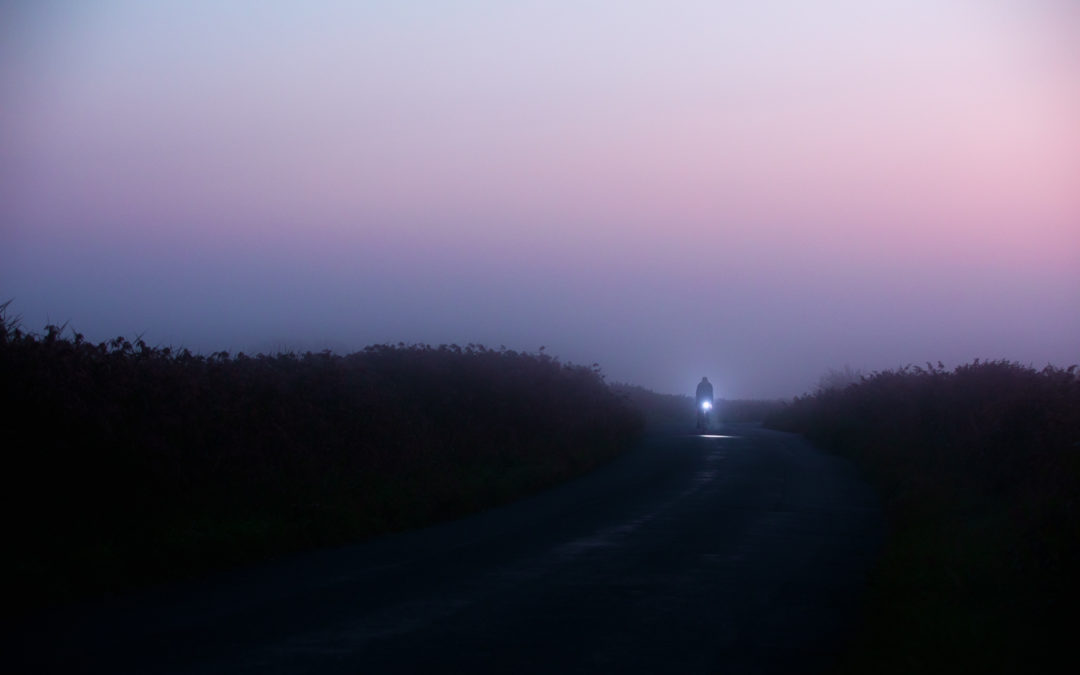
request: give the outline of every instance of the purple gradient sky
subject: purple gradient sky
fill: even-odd
[[[609,378],[687,394],[704,373],[724,397],[787,396],[803,392],[829,367],[885,368],[940,359],[953,366],[977,357],[1066,365],[1080,361],[1080,13],[1068,0],[848,0],[495,2],[491,0],[365,2],[30,0],[0,4],[0,295],[31,330],[64,320],[94,340],[143,332],[147,341],[203,350],[354,349],[373,342],[474,342],[554,353],[579,363],[601,362]]]

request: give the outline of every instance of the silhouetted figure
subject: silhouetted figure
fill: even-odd
[[[703,377],[696,390],[697,427],[698,431],[703,431],[707,430],[708,424],[708,416],[714,405],[712,384],[708,381],[707,377]]]

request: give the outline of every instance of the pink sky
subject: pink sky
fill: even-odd
[[[0,26],[0,293],[31,328],[65,319],[95,339],[146,331],[148,340],[206,349],[355,348],[374,341],[482,342],[532,350],[542,345],[570,360],[602,363],[611,378],[682,392],[707,373],[724,396],[786,396],[804,391],[828,367],[882,368],[939,359],[955,364],[977,357],[1066,365],[1080,360],[1080,16],[1068,2],[1004,0],[681,2],[483,2],[319,3],[67,1],[5,4]]]

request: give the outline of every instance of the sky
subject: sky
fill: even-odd
[[[846,365],[868,371],[941,360],[950,367],[978,358],[1064,366],[1080,362],[1080,4],[1065,0],[545,0],[308,0],[9,0],[0,2],[0,297],[31,331],[64,321],[93,341],[140,334],[147,342],[201,351],[354,350],[373,343],[474,343],[555,354],[565,361],[601,365],[608,379],[689,395],[704,374],[723,398],[787,397],[811,390],[824,371]]]

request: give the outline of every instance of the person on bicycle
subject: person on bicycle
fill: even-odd
[[[708,415],[714,404],[712,384],[708,381],[707,377],[703,377],[701,382],[697,385],[696,394],[697,422],[697,426],[699,430],[703,430],[707,427],[708,421]]]

